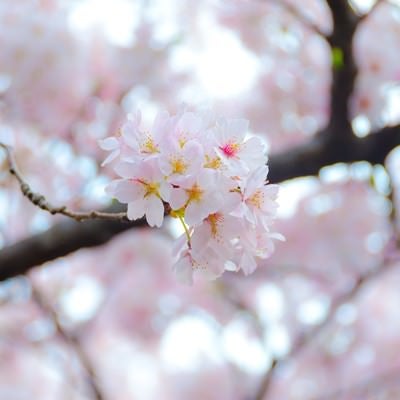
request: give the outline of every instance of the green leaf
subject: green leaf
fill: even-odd
[[[332,55],[332,64],[333,68],[337,70],[342,68],[344,65],[344,57],[342,49],[337,47],[333,47],[332,50],[331,57]]]

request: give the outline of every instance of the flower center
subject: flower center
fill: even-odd
[[[145,140],[142,142],[141,146],[141,150],[143,153],[150,154],[158,153],[159,152],[157,147],[154,142],[153,138],[148,134],[147,133]]]
[[[203,194],[203,190],[196,184],[189,189],[186,189],[186,192],[188,196],[188,203],[193,201],[196,202],[200,202],[202,198]]]
[[[240,145],[238,143],[234,143],[230,142],[221,147],[220,148],[228,158],[230,158],[236,156],[236,155],[240,149]]]
[[[160,183],[149,183],[141,182],[144,184],[145,188],[146,191],[144,196],[145,198],[150,196],[153,195],[159,197],[160,197],[159,192]]]
[[[211,157],[207,155],[205,156],[206,162],[204,165],[205,168],[218,169],[221,167],[222,163],[220,158],[219,157],[211,158]]]
[[[172,169],[172,173],[177,174],[183,174],[185,173],[187,169],[187,165],[183,160],[182,158],[174,158],[170,161]]]
[[[261,190],[257,190],[247,201],[247,203],[248,203],[260,209],[261,209],[261,207],[264,202],[264,194]]]
[[[223,216],[219,213],[213,213],[215,214],[211,214],[207,217],[207,221],[209,222],[211,229],[211,233],[214,239],[215,238],[218,236],[218,225],[223,222]]]

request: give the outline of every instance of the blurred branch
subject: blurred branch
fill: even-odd
[[[309,17],[300,11],[298,7],[294,6],[286,1],[276,0],[267,0],[269,3],[277,5],[286,11],[301,22],[308,28],[312,31],[323,37],[327,36]]]
[[[380,266],[359,277],[352,287],[344,292],[334,299],[330,308],[322,323],[303,335],[300,335],[294,343],[290,352],[285,358],[274,360],[271,367],[265,374],[254,400],[263,400],[267,399],[268,392],[270,388],[275,371],[285,363],[292,359],[305,349],[332,320],[340,306],[356,297],[365,284],[383,273],[394,264],[385,258],[382,262]]]
[[[335,139],[335,135],[331,134],[325,134],[325,131],[317,135],[309,142],[280,154],[271,156],[269,164],[270,168],[269,178],[271,182],[278,182],[297,177],[311,175],[316,175],[322,167],[334,164],[340,162],[349,163],[359,161],[367,161],[373,164],[383,164],[387,155],[391,150],[400,145],[400,125],[390,127],[386,127],[363,138],[358,138],[353,135],[352,131],[348,132],[349,137],[344,144]]]
[[[333,400],[341,398],[345,395],[369,395],[377,389],[385,385],[386,386],[391,383],[399,384],[398,380],[400,369],[398,366],[389,370],[359,382],[354,385],[348,387],[331,393],[327,395],[319,397],[314,400]]]
[[[147,226],[145,219],[141,219],[130,222],[124,222],[109,220],[90,220],[79,223],[71,220],[62,222],[55,225],[43,233],[37,234],[6,247],[0,251],[0,281],[25,273],[34,267],[42,264],[48,261],[64,256],[81,248],[97,246],[104,244],[118,234],[132,228]],[[111,208],[110,210],[121,211],[122,205]]]
[[[44,298],[32,283],[32,297],[45,314],[49,316],[54,324],[58,335],[74,352],[78,358],[87,376],[87,381],[91,391],[93,399],[98,400],[105,400],[98,385],[96,375],[91,364],[91,363],[86,354],[83,350],[79,341],[76,337],[64,330],[60,322],[57,314],[51,306]]]
[[[269,164],[270,168],[269,179],[272,183],[298,177],[317,174],[321,168],[339,162],[349,163],[359,161],[383,164],[388,153],[395,147],[400,145],[400,126],[386,127],[363,138],[358,138],[354,135],[348,113],[348,103],[353,89],[357,71],[354,62],[352,52],[352,40],[359,20],[345,0],[327,0],[334,23],[333,33],[326,39],[332,48],[333,59],[332,66],[333,76],[331,90],[331,113],[328,124],[307,143],[283,153],[271,156]],[[62,222],[45,232],[31,237],[0,251],[0,281],[26,272],[33,267],[62,256],[66,255],[83,247],[89,247],[103,244],[119,233],[131,228],[145,225],[145,220],[140,220],[123,224],[119,220],[126,220],[126,213],[121,210],[115,213],[92,211],[84,213],[74,212],[64,207],[55,207],[49,204],[43,196],[32,191],[16,168],[9,148],[3,145],[10,163],[10,170],[17,178],[23,193],[30,201],[49,212],[62,214],[78,220],[90,219],[79,224],[69,221]],[[93,221],[94,217],[102,220]]]
[[[105,243],[116,235],[131,228],[146,226],[145,219],[128,222],[130,223],[111,220],[90,220],[79,223],[72,221],[64,221],[55,225],[47,231],[36,235],[4,248],[0,252],[0,281],[25,273],[34,267],[82,248],[101,245]],[[353,135],[351,142],[343,148],[336,143],[331,144],[328,136],[317,135],[310,143],[282,154],[271,157],[269,178],[273,183],[296,177],[308,175],[315,175],[324,166],[339,162],[349,162],[363,160],[383,164],[387,154],[395,147],[400,145],[400,126],[384,128],[380,131],[363,138],[357,138]],[[122,212],[121,208],[116,207],[113,211]]]
[[[343,145],[352,136],[351,119],[349,115],[348,105],[354,86],[357,73],[357,70],[353,54],[353,37],[358,25],[358,20],[347,0],[326,0],[331,11],[333,22],[333,30],[327,40],[331,48],[332,77],[330,101],[330,116],[329,121],[324,133],[331,135],[331,140]]]
[[[65,206],[56,207],[49,203],[45,197],[41,194],[34,192],[29,185],[24,179],[19,171],[12,149],[8,146],[0,142],[0,147],[4,149],[9,165],[9,172],[15,177],[19,184],[21,191],[25,197],[29,199],[30,202],[43,210],[48,212],[54,215],[59,214],[69,217],[77,221],[81,221],[89,219],[98,219],[109,220],[128,221],[126,213],[127,212],[111,213],[99,211],[75,212],[69,209]]]

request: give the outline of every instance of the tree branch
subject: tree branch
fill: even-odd
[[[145,219],[141,219],[130,222],[125,222],[105,220],[90,220],[80,223],[70,220],[59,223],[43,233],[37,234],[14,244],[6,247],[0,251],[0,281],[25,273],[34,267],[59,257],[64,256],[81,248],[97,246],[102,245],[118,234],[134,227],[146,226]],[[116,212],[122,208],[115,208]]]
[[[32,298],[42,310],[46,314],[50,317],[55,326],[58,335],[74,352],[78,358],[87,376],[87,381],[93,396],[94,400],[104,400],[104,397],[97,383],[97,378],[90,361],[81,346],[77,338],[66,331],[64,329],[60,323],[58,315],[50,305],[46,301],[39,291],[38,291],[32,283]]]
[[[91,219],[96,219],[124,221],[128,221],[126,212],[112,213],[99,211],[77,212],[71,210],[64,206],[56,207],[49,203],[45,197],[41,194],[34,192],[29,185],[24,179],[19,171],[19,170],[12,151],[10,147],[0,142],[0,147],[4,149],[5,151],[9,166],[9,172],[15,177],[19,184],[21,191],[25,197],[29,199],[30,202],[43,210],[48,212],[54,215],[59,214],[69,217],[77,221],[81,221]]]
[[[124,222],[109,220],[90,220],[82,222],[66,221],[57,224],[46,232],[38,234],[7,247],[0,251],[0,281],[25,273],[34,267],[82,248],[101,245],[105,243],[116,235],[131,228],[146,226],[145,219],[128,222]],[[296,177],[316,174],[324,166],[339,162],[348,162],[364,160],[374,163],[383,163],[387,154],[395,147],[400,145],[400,126],[385,128],[378,132],[361,139],[353,136],[351,142],[344,148],[330,142],[327,136],[317,135],[310,143],[282,154],[271,157],[269,178],[273,183]],[[109,210],[116,213],[121,212],[121,206]]]
[[[305,144],[280,154],[272,156],[269,163],[270,167],[269,178],[271,182],[278,182],[297,177],[311,175],[316,175],[322,167],[334,164],[340,162],[349,163],[359,161],[367,161],[373,164],[383,164],[387,155],[391,150],[400,145],[400,125],[390,127],[386,127],[363,138],[358,138],[353,135],[349,136],[346,142],[342,144],[331,135],[323,133],[316,135],[313,140]]]
[[[328,0],[334,22],[334,30],[327,39],[333,50],[338,48],[343,58],[341,63],[333,63],[333,77],[331,89],[331,113],[328,125],[309,142],[284,153],[271,156],[269,164],[270,168],[269,179],[272,183],[298,177],[317,174],[321,168],[338,162],[348,163],[363,160],[373,163],[383,163],[388,153],[395,147],[400,145],[400,126],[387,127],[364,138],[357,138],[353,133],[348,112],[348,101],[353,89],[356,73],[352,52],[352,38],[359,21],[345,0]],[[63,207],[53,207],[39,194],[34,193],[22,178],[15,166],[11,156],[11,170],[18,179],[23,193],[35,204],[49,212],[58,213],[80,220],[98,218],[103,219],[96,221],[90,220],[79,224],[68,221],[60,223],[47,231],[5,248],[0,253],[0,281],[26,272],[30,269],[47,261],[66,255],[83,247],[89,247],[103,244],[119,233],[131,228],[145,225],[144,219],[129,223],[122,223],[118,220],[126,220],[126,212],[107,213],[92,211],[85,213],[74,212]],[[3,146],[10,156],[8,147]]]
[[[270,4],[271,3],[275,4],[279,6],[297,19],[301,22],[309,29],[314,32],[323,37],[327,37],[326,33],[321,30],[310,18],[299,10],[299,8],[294,6],[286,1],[278,0],[268,0]]]

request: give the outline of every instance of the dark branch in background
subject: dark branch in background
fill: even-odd
[[[46,301],[39,291],[32,285],[32,298],[46,315],[50,317],[55,326],[57,334],[74,352],[78,358],[87,376],[87,380],[86,381],[91,390],[93,399],[98,400],[105,400],[97,383],[97,378],[90,361],[81,346],[78,339],[70,333],[66,332],[60,323],[57,313],[53,309]]]
[[[0,251],[0,281],[25,273],[35,266],[40,265],[46,262],[68,254],[81,248],[97,246],[104,244],[118,234],[132,228],[146,226],[145,219],[141,219],[131,222],[124,222],[105,220],[91,220],[80,223],[70,220],[59,223],[43,233],[37,234],[14,244],[6,247]]]
[[[269,167],[270,165],[269,180],[272,182],[278,182],[297,177],[311,175],[316,175],[322,167],[334,164],[340,162],[349,163],[359,161],[367,161],[373,164],[383,164],[388,153],[396,147],[400,145],[400,125],[390,127],[386,127],[363,138],[358,138],[350,132],[347,140],[342,145],[339,141],[331,140],[331,136],[319,134],[310,142],[270,158]]]
[[[34,192],[29,185],[24,179],[20,173],[14,157],[13,152],[10,147],[0,142],[0,146],[5,150],[6,155],[9,166],[9,172],[15,177],[19,184],[22,193],[32,203],[43,210],[48,212],[54,215],[59,214],[69,217],[77,221],[81,221],[91,219],[115,220],[122,221],[128,221],[126,212],[111,213],[99,211],[77,212],[70,210],[66,206],[56,207],[50,204],[45,197],[41,194]]]
[[[330,117],[327,126],[316,134],[315,138],[309,143],[272,158],[270,164],[270,180],[274,182],[291,178],[295,176],[314,175],[324,166],[339,162],[366,161],[383,164],[387,155],[392,149],[400,144],[400,127],[386,127],[362,139],[355,136],[351,124],[351,118],[349,114],[349,102],[354,89],[355,82],[357,75],[357,70],[353,54],[353,38],[359,23],[363,18],[356,17],[347,0],[326,0],[333,18],[333,33],[326,39],[331,47],[332,59],[332,79],[330,99]],[[262,400],[266,398],[276,369],[290,360],[306,347],[330,322],[341,304],[355,297],[365,283],[385,270],[391,264],[384,260],[383,265],[361,277],[351,289],[336,298],[323,322],[305,335],[300,337],[295,342],[289,355],[280,360],[273,360],[271,367],[264,376],[254,400]]]
[[[338,162],[348,163],[364,160],[374,164],[383,164],[388,153],[400,143],[400,126],[386,127],[363,138],[357,138],[353,133],[348,112],[348,103],[355,83],[356,70],[352,54],[352,40],[359,18],[353,14],[345,0],[329,0],[335,26],[332,33],[327,39],[332,48],[333,54],[331,97],[331,115],[327,126],[318,133],[310,142],[280,154],[271,156],[269,163],[270,168],[269,179],[272,183],[298,177],[317,174],[321,168]],[[102,245],[119,233],[131,228],[145,225],[144,219],[126,224],[112,219],[123,210],[113,210],[111,220],[91,220],[79,223],[68,221],[59,223],[44,233],[36,235],[3,249],[0,253],[0,281],[25,273],[34,267],[77,250],[81,248]],[[41,200],[40,195],[32,194],[27,198],[38,196],[37,203],[46,203],[47,211],[58,208],[49,205],[46,200]],[[21,189],[27,193],[31,190],[22,186],[26,183],[20,179]],[[84,216],[91,219],[97,215],[89,213]],[[82,219],[82,214],[68,211],[73,214],[78,214],[78,219]],[[71,217],[64,209],[61,213]],[[126,213],[121,213],[123,220]]]

